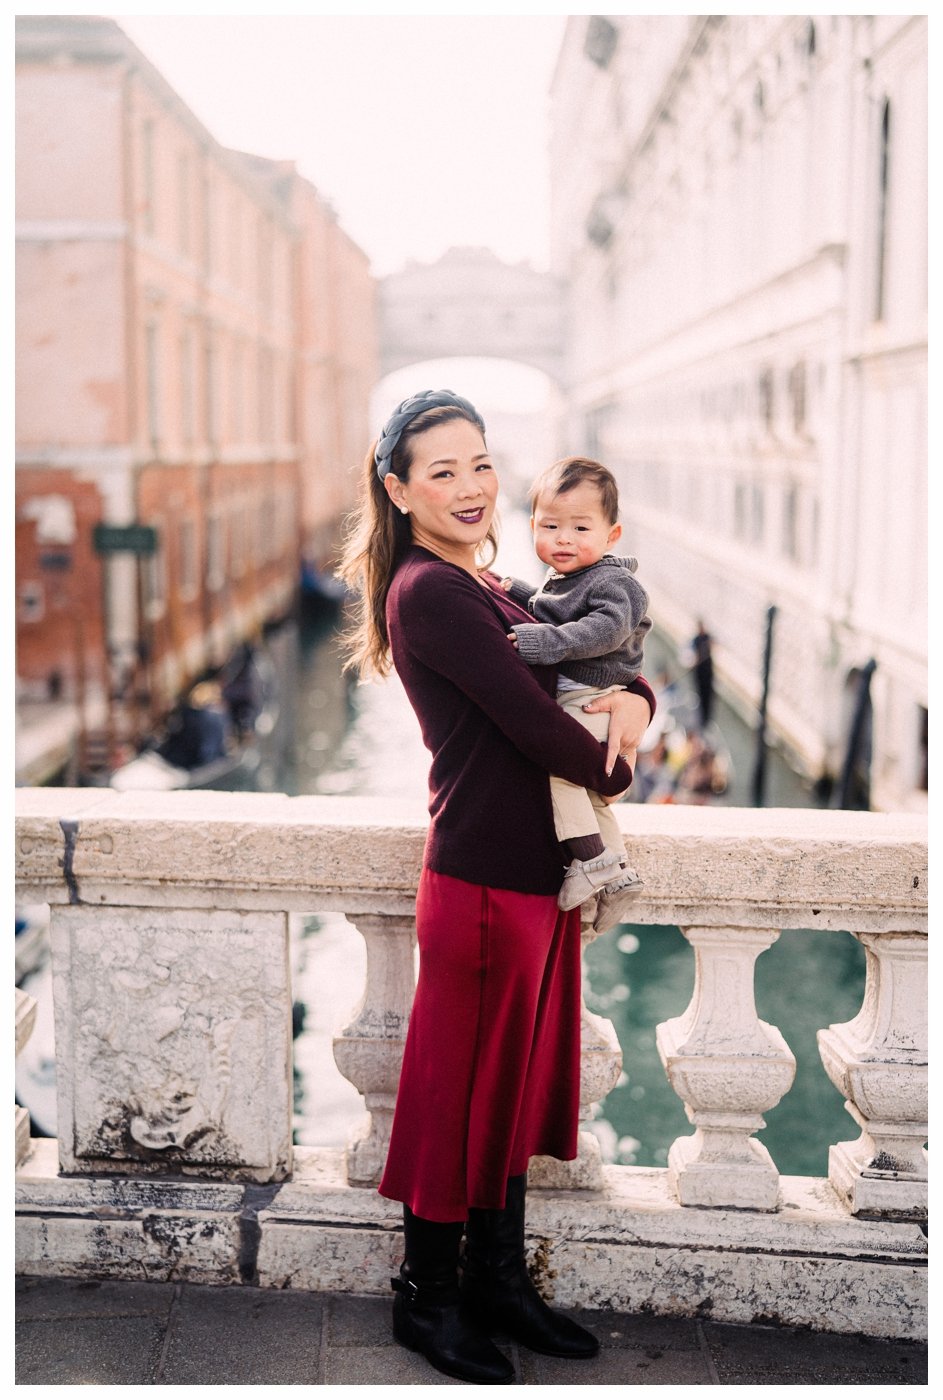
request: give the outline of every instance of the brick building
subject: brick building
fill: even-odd
[[[121,712],[127,734],[165,710],[190,680],[293,606],[302,554],[323,560],[356,488],[354,465],[367,438],[369,392],[376,375],[373,287],[366,256],[340,229],[332,210],[290,164],[264,161],[222,148],[114,21],[80,15],[17,20],[17,699],[71,705],[75,734],[103,727],[109,690],[145,696],[143,713]],[[159,547],[152,555],[96,554],[91,531],[98,524],[153,526]]]

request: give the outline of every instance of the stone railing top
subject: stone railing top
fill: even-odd
[[[21,900],[88,904],[397,913],[412,909],[428,817],[420,803],[369,798],[211,792],[135,793],[96,789],[23,788],[16,791],[16,876]],[[645,885],[633,921],[733,927],[789,927],[911,932],[926,930],[927,878],[927,819],[922,815],[838,812],[803,809],[745,809],[621,804],[614,809]]]

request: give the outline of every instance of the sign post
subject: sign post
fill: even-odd
[[[156,527],[147,525],[135,524],[121,526],[100,523],[94,526],[93,541],[96,552],[104,555],[122,552],[127,552],[137,555],[152,555],[157,551],[158,535]]]

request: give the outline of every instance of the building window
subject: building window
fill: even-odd
[[[618,38],[618,29],[607,17],[592,15],[589,20],[584,41],[584,52],[589,60],[604,70],[609,64],[614,54]]]
[[[230,426],[232,441],[238,445],[241,441],[244,429],[243,416],[243,375],[242,370],[243,356],[242,347],[238,342],[234,342],[231,349],[230,366],[229,402],[230,416]]]
[[[270,562],[279,556],[275,499],[273,491],[267,491],[262,498],[258,514],[258,562]]]
[[[918,752],[917,787],[922,791],[928,791],[928,708],[918,704]]]
[[[238,288],[241,284],[242,270],[242,222],[240,216],[240,206],[238,200],[234,199],[231,204],[229,228],[230,238],[230,274],[233,285]]]
[[[775,406],[774,397],[774,377],[771,369],[766,369],[760,374],[757,384],[759,415],[765,427],[771,430],[773,423]]]
[[[806,387],[807,379],[805,361],[800,361],[790,370],[788,384],[793,429],[796,434],[802,434],[805,428],[806,416]]]
[[[212,198],[211,183],[208,175],[204,175],[202,181],[203,245],[203,260],[204,272],[208,274],[212,266],[212,241],[213,237],[212,216]]]
[[[270,314],[272,310],[274,283],[274,252],[271,231],[260,219],[258,239],[258,294],[263,309]]]
[[[190,160],[186,154],[181,153],[178,158],[178,240],[180,252],[185,255],[189,253],[190,247],[190,224],[191,214],[190,191]]]
[[[785,490],[783,502],[783,516],[782,549],[785,556],[794,561],[798,561],[798,515],[799,497],[798,488],[794,485],[790,485]]]
[[[883,105],[880,130],[878,207],[877,216],[876,284],[874,320],[881,321],[885,314],[889,178],[891,130],[890,101],[885,101]]]
[[[180,338],[180,392],[181,414],[181,433],[183,442],[190,446],[195,440],[195,400],[194,393],[193,334],[191,328],[186,328]]]
[[[156,451],[160,438],[160,376],[159,353],[159,328],[156,321],[150,319],[145,326],[145,346],[147,393],[147,411],[148,433],[152,447]]]
[[[259,353],[258,384],[259,403],[258,408],[259,443],[264,446],[271,445],[273,430],[273,408],[274,372],[272,351],[267,346],[260,346]]]
[[[758,483],[753,483],[751,490],[751,524],[750,529],[751,539],[754,544],[762,544],[764,535],[765,515],[765,494],[763,486]]]
[[[230,511],[230,575],[234,578],[241,578],[245,572],[247,560],[246,537],[247,512],[243,505],[236,505]]]
[[[148,235],[154,234],[155,224],[154,205],[155,193],[154,136],[154,121],[146,120],[142,127],[143,224],[144,230]]]
[[[45,596],[44,587],[41,581],[28,581],[21,584],[18,591],[18,616],[20,621],[25,624],[29,624],[41,622],[45,615]]]
[[[218,510],[213,510],[207,515],[206,530],[206,587],[209,592],[219,592],[225,584],[225,529],[223,517]]]
[[[191,518],[179,520],[178,527],[178,586],[179,596],[182,601],[191,601],[197,597],[199,589],[199,571],[197,549],[197,535],[196,522]]]
[[[736,482],[734,488],[734,537],[740,540],[744,539],[746,532],[746,488],[743,482]]]
[[[206,441],[210,445],[215,444],[217,437],[217,397],[216,374],[216,357],[211,333],[207,330],[204,342],[204,397]]]

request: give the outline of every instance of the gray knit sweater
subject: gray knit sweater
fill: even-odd
[[[635,681],[641,671],[643,641],[652,624],[646,613],[649,596],[633,576],[639,564],[635,558],[606,554],[598,562],[572,574],[561,574],[550,568],[538,592],[524,581],[512,579],[508,595],[531,611],[538,622],[514,625],[520,656],[530,664],[555,665],[568,677],[588,687],[601,688]]]

